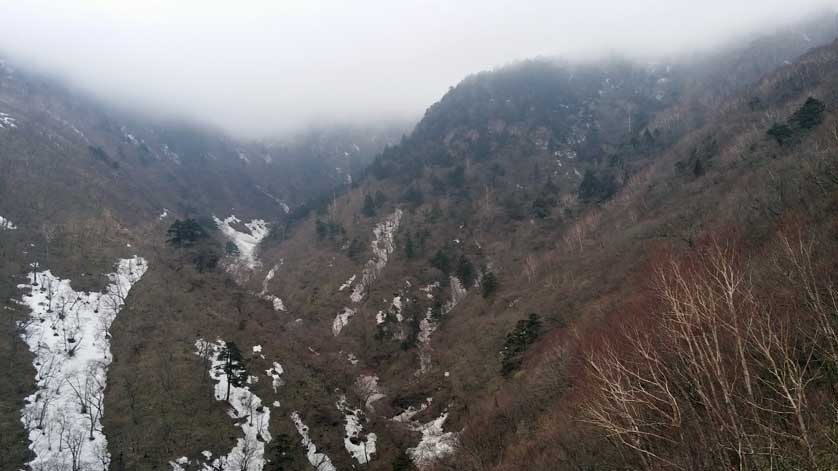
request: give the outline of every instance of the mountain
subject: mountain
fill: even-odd
[[[56,455],[43,437],[70,437],[63,427],[37,425],[39,411],[81,414],[90,428],[89,459],[103,458],[113,469],[509,469],[830,469],[836,464],[834,414],[836,241],[838,17],[831,15],[719,51],[651,64],[616,58],[580,63],[540,58],[468,77],[431,106],[413,131],[397,142],[388,133],[316,132],[286,144],[244,143],[179,126],[136,124],[39,82],[7,74],[0,92],[0,161],[5,169],[0,180],[0,266],[8,334],[0,342],[0,363],[9,366],[0,390],[1,468],[18,469],[34,458],[25,436],[40,438],[36,456]],[[115,292],[120,286],[108,325],[107,386],[94,394],[100,406],[79,411],[51,382],[54,361],[66,369],[79,362],[66,340],[65,306]],[[92,450],[106,438],[108,455]],[[72,289],[52,278],[72,279]],[[94,308],[76,310],[94,319]],[[53,309],[53,296],[68,301]]]
[[[70,198],[80,197],[113,200],[124,199],[126,206],[142,204],[124,213],[123,218],[160,214],[165,207],[177,214],[219,211],[237,205],[265,213],[299,205],[311,198],[351,182],[352,173],[359,174],[367,161],[386,145],[395,141],[402,133],[399,125],[379,128],[323,127],[281,140],[241,141],[228,137],[218,130],[209,130],[181,123],[150,119],[115,110],[71,91],[60,84],[3,64],[0,92],[6,130],[3,143],[4,162],[12,170],[19,171],[12,158],[23,160],[30,173],[4,174],[5,199],[37,200],[39,196],[28,193],[49,176],[50,192]],[[86,181],[87,194],[80,195],[72,180]],[[76,202],[70,207],[88,209],[89,205]],[[10,207],[26,203],[10,200]],[[110,209],[123,209],[114,201]],[[137,193],[145,193],[148,197],[138,198]]]

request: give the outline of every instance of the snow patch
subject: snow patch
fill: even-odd
[[[257,258],[257,249],[258,245],[268,234],[269,230],[269,226],[264,220],[256,219],[244,224],[250,233],[240,232],[231,225],[242,222],[236,216],[232,215],[223,220],[214,216],[214,221],[225,236],[237,246],[239,253],[237,259],[238,263],[229,267],[231,272],[238,274],[245,269],[252,271],[261,266],[261,262]]]
[[[21,421],[28,432],[29,446],[36,456],[28,464],[33,470],[52,469],[106,469],[111,461],[101,423],[108,367],[112,360],[109,329],[113,321],[124,306],[125,298],[132,287],[145,273],[147,265],[143,258],[120,259],[114,273],[107,275],[110,283],[103,292],[88,293],[73,291],[69,279],[61,280],[47,271],[34,273],[32,282],[17,287],[30,289],[30,294],[22,296],[22,303],[31,309],[30,319],[21,323],[22,337],[34,355],[33,364],[36,370],[36,392],[24,399],[26,403],[21,411]]]
[[[135,146],[140,144],[138,140],[134,135],[130,133],[126,127],[127,126],[121,126],[120,129],[122,133],[125,140],[125,141],[129,142]]]
[[[376,321],[378,325],[385,323],[388,317],[393,316],[399,323],[404,321],[403,310],[403,303],[401,295],[395,295],[386,313],[383,311],[379,311],[376,315]]]
[[[16,123],[16,119],[12,117],[8,114],[0,111],[0,129],[9,129],[17,127]]]
[[[164,144],[162,148],[164,155],[168,157],[177,164],[180,165],[181,163],[181,159],[179,155],[175,152],[171,150],[167,144]]]
[[[167,208],[164,208],[162,212],[159,216],[158,219],[161,220],[165,219],[168,215],[169,213]]]
[[[364,412],[360,409],[354,409],[349,406],[345,395],[341,395],[339,400],[336,405],[339,411],[344,414],[345,422],[345,431],[344,444],[347,451],[353,458],[361,464],[365,464],[372,460],[372,456],[376,451],[376,433],[370,433],[366,434],[366,441],[361,438],[363,428],[361,421],[364,417]]]
[[[395,251],[395,233],[399,226],[403,212],[398,208],[392,215],[386,218],[373,229],[373,240],[371,244],[373,256],[365,265],[360,282],[354,286],[351,298],[352,302],[357,303],[362,299],[366,291],[378,277],[386,265],[390,255]]]
[[[236,426],[242,429],[243,437],[237,439],[236,445],[227,455],[216,458],[211,462],[203,462],[200,469],[207,471],[222,469],[241,471],[261,471],[265,463],[265,445],[272,439],[269,431],[270,409],[262,404],[262,400],[245,385],[241,387],[229,384],[230,397],[228,415],[236,421]],[[197,354],[211,361],[210,377],[216,381],[214,391],[216,400],[224,401],[227,393],[228,377],[224,371],[225,359],[219,359],[219,354],[225,346],[225,342],[219,339],[213,344],[200,339],[195,344]],[[207,461],[212,457],[204,452]],[[256,382],[248,378],[248,383]]]
[[[433,283],[419,289],[427,295],[425,296],[429,299],[433,299],[435,297],[432,293],[432,291],[439,288],[440,286],[439,282],[435,282]]]
[[[446,314],[453,310],[467,295],[467,290],[462,283],[457,277],[452,276],[450,279],[450,287],[452,298],[443,306],[443,314]]]
[[[419,326],[420,330],[417,336],[419,359],[420,357],[420,368],[416,373],[420,375],[428,372],[431,365],[431,353],[432,349],[430,343],[432,334],[438,327],[438,320],[434,318],[432,308],[428,308],[425,316],[420,322]],[[457,277],[451,276],[450,283],[451,299],[443,305],[441,314],[446,315],[452,311],[467,295],[467,289],[463,286],[461,281]],[[428,293],[430,297],[430,289]]]
[[[291,415],[291,418],[294,423],[296,428],[302,439],[302,446],[307,449],[307,457],[310,464],[318,471],[336,471],[335,467],[332,463],[330,459],[326,454],[317,452],[317,448],[309,436],[309,428],[303,422],[298,412],[294,411]]]
[[[259,294],[259,297],[272,303],[272,305],[275,311],[285,311],[286,309],[282,300],[278,296],[268,293],[268,283],[274,278],[279,267],[282,265],[283,261],[279,264],[275,265],[266,275],[262,285],[262,290]]]
[[[432,398],[430,397],[417,408],[413,406],[410,406],[405,410],[391,419],[392,421],[400,423],[407,423],[411,422],[414,416],[424,411],[430,406],[432,402]]]
[[[373,403],[387,396],[385,395],[379,384],[379,377],[375,375],[362,375],[356,380],[355,387],[356,389],[365,400],[365,407],[372,412],[374,410]]]
[[[343,311],[337,315],[333,322],[332,329],[334,336],[339,335],[342,330],[349,322],[350,318],[356,314],[356,311],[348,307],[344,307]]]
[[[458,437],[458,433],[452,432],[444,432],[443,425],[448,416],[447,410],[436,419],[425,424],[413,425],[412,430],[421,432],[422,436],[416,447],[407,449],[407,453],[411,458],[416,466],[420,469],[424,467],[432,464],[438,459],[454,452]]]
[[[284,371],[281,365],[277,362],[273,362],[273,367],[265,371],[268,376],[272,378],[272,386],[275,394],[277,393],[279,387],[285,385],[284,381],[281,377]]]
[[[15,230],[18,228],[11,221],[1,216],[0,217],[0,230]]]
[[[371,244],[373,256],[366,264],[361,276],[361,280],[353,286],[350,296],[350,301],[355,304],[360,303],[368,289],[381,273],[388,261],[389,257],[395,250],[395,233],[399,226],[403,212],[398,208],[392,215],[386,218],[373,229],[373,240]],[[333,332],[336,337],[356,312],[352,309],[345,307],[343,312],[338,314],[333,322]],[[355,274],[345,283],[338,290],[343,290],[354,282]]]
[[[358,283],[360,284],[355,285],[350,296],[350,300],[354,303],[360,303],[363,298],[365,290],[365,285]]]
[[[338,291],[342,291],[347,288],[350,287],[356,278],[356,275],[353,274],[348,280],[339,287]]]

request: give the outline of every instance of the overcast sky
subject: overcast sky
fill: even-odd
[[[103,98],[146,111],[180,115],[218,125],[236,134],[255,137],[287,132],[315,122],[334,121],[364,122],[401,117],[416,118],[451,86],[468,74],[538,55],[581,57],[613,52],[652,55],[705,48],[758,28],[771,28],[825,5],[835,7],[838,0],[342,0],[0,0],[0,53],[12,61],[53,73]]]

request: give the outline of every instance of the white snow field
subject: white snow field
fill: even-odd
[[[239,253],[237,259],[237,263],[229,266],[227,269],[238,277],[242,277],[260,267],[261,263],[257,257],[257,250],[258,244],[269,234],[269,226],[264,220],[256,219],[244,224],[250,233],[238,231],[232,224],[242,223],[234,214],[222,220],[214,216],[215,223],[226,237],[237,246]]]
[[[36,391],[25,399],[26,403],[21,412],[23,425],[28,432],[29,446],[35,456],[28,464],[34,471],[107,469],[110,459],[101,423],[108,367],[112,360],[109,329],[113,321],[122,309],[128,292],[147,270],[145,259],[136,257],[120,260],[114,273],[108,275],[110,283],[103,292],[88,293],[73,291],[69,280],[61,280],[47,271],[36,272],[28,284],[18,285],[30,292],[22,296],[22,303],[32,311],[29,319],[21,323],[22,337],[34,355],[33,364],[36,370]]]

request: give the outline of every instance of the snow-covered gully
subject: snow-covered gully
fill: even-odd
[[[417,337],[420,362],[420,367],[416,374],[421,375],[426,373],[430,370],[431,364],[431,337],[437,328],[439,320],[434,318],[432,309],[428,308],[425,316],[420,322],[420,331]],[[467,290],[457,277],[451,276],[450,283],[451,299],[443,305],[441,315],[446,315],[452,311],[467,295]],[[433,298],[432,290],[439,285],[430,285],[422,290],[426,291],[429,298]]]
[[[29,289],[29,294],[22,295],[22,304],[32,309],[30,318],[21,324],[22,336],[34,356],[33,364],[36,370],[36,391],[25,399],[26,403],[21,412],[23,425],[28,432],[29,446],[36,457],[27,464],[35,471],[106,469],[111,461],[101,424],[108,367],[112,361],[109,330],[113,321],[122,309],[129,291],[145,272],[147,265],[143,258],[120,259],[114,273],[107,275],[110,283],[103,292],[86,293],[74,291],[69,280],[56,278],[50,271],[34,272],[28,284],[18,285],[23,289]]]
[[[373,230],[373,240],[371,244],[373,256],[366,264],[361,274],[361,279],[351,287],[350,300],[353,305],[361,302],[370,286],[379,276],[387,264],[390,256],[395,251],[395,234],[398,229],[403,212],[397,208],[394,213],[375,226]],[[332,325],[333,334],[337,336],[355,314],[357,310],[347,307],[337,314]],[[352,275],[338,290],[342,291],[355,281],[356,276]]]
[[[261,471],[265,464],[265,446],[272,440],[269,432],[270,410],[257,395],[250,390],[248,384],[257,381],[252,377],[248,377],[247,384],[236,385],[237,381],[231,381],[225,369],[226,361],[221,354],[226,344],[221,339],[213,343],[198,339],[195,344],[196,354],[210,362],[210,376],[215,382],[214,390],[216,400],[225,401],[229,392],[229,406],[228,415],[236,421],[236,426],[242,429],[243,436],[237,439],[236,445],[227,455],[213,458],[210,452],[203,452],[205,460],[196,459],[195,461],[182,457],[169,463],[174,471],[184,470],[187,465],[196,464],[204,471]],[[281,367],[275,362],[276,371],[268,370],[268,375],[274,377],[275,383],[281,373]],[[233,360],[232,367],[237,366]]]
[[[394,422],[404,424],[411,430],[422,433],[419,443],[414,447],[407,449],[407,453],[417,467],[421,469],[431,464],[435,461],[454,452],[459,436],[459,432],[445,432],[443,426],[448,417],[447,409],[438,417],[426,423],[414,420],[415,416],[422,413],[431,406],[433,399],[429,397],[418,407],[411,406],[391,419]]]
[[[257,295],[261,298],[271,303],[275,311],[285,311],[286,309],[281,298],[268,292],[268,284],[275,276],[278,269],[282,265],[283,261],[279,261],[281,262],[270,269],[266,275],[262,284],[262,291]]]
[[[243,223],[249,233],[239,231],[232,225],[242,223],[234,214],[222,220],[214,216],[215,223],[229,241],[233,243],[238,251],[236,262],[228,266],[228,271],[239,279],[246,278],[255,270],[261,266],[261,262],[257,256],[257,252],[258,244],[269,234],[269,225],[263,220],[259,219],[255,219],[247,223]]]
[[[416,447],[407,449],[407,453],[417,467],[421,469],[430,465],[437,460],[454,452],[458,439],[459,434],[455,432],[445,432],[443,426],[448,416],[448,411],[442,413],[439,417],[427,423],[423,424],[416,422],[412,422],[411,429],[415,431],[421,432],[422,436]]]
[[[310,438],[308,426],[305,425],[299,413],[295,411],[290,415],[301,438],[302,446],[307,450],[307,458],[310,464],[318,471],[336,471],[335,467],[332,463],[330,458],[324,453],[318,452],[316,446]]]
[[[353,408],[349,406],[345,395],[341,395],[339,401],[335,404],[339,411],[344,414],[345,422],[345,429],[344,446],[348,453],[360,464],[365,464],[372,460],[373,455],[376,451],[376,443],[377,437],[375,433],[370,433],[366,434],[366,440],[362,439],[363,426],[362,422],[365,417],[363,410],[359,408]]]

